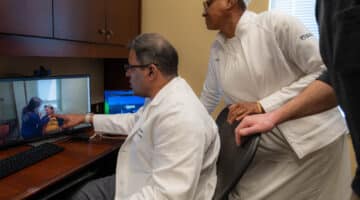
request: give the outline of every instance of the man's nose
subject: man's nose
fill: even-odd
[[[205,17],[206,17],[208,13],[207,12],[207,8],[204,7],[203,9],[202,16]]]
[[[125,72],[125,76],[128,77],[130,77],[131,73],[130,74],[130,70],[126,70]]]

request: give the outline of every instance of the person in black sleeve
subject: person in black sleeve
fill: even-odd
[[[344,0],[340,1],[332,0],[318,0],[316,7],[316,14],[319,26],[320,34],[320,49],[322,57],[329,71],[329,81],[335,90],[337,97],[339,103],[346,115],[346,119],[351,135],[356,156],[358,166],[360,161],[360,139],[359,135],[360,123],[360,97],[358,88],[360,85],[360,26],[360,0]],[[360,197],[360,169],[358,167],[352,185],[352,190]]]

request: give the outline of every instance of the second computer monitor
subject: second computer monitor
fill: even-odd
[[[106,90],[104,93],[104,113],[107,114],[129,113],[135,113],[142,106],[143,106],[145,99],[144,97],[135,96],[132,90]]]

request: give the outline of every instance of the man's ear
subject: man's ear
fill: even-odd
[[[158,68],[153,64],[151,64],[148,68],[148,72],[149,70],[148,75],[150,78],[155,78],[155,77],[159,72]]]

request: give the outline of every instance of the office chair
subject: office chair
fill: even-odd
[[[227,122],[227,118],[229,110],[226,106],[222,111],[217,117],[216,122],[218,126],[221,144],[220,154],[217,163],[217,183],[213,200],[227,200],[230,192],[237,184],[249,165],[253,159],[260,139],[259,134],[257,134],[245,137],[242,138],[242,143],[240,146],[236,146],[234,133],[235,129],[239,123],[239,121],[235,122],[231,125]]]

